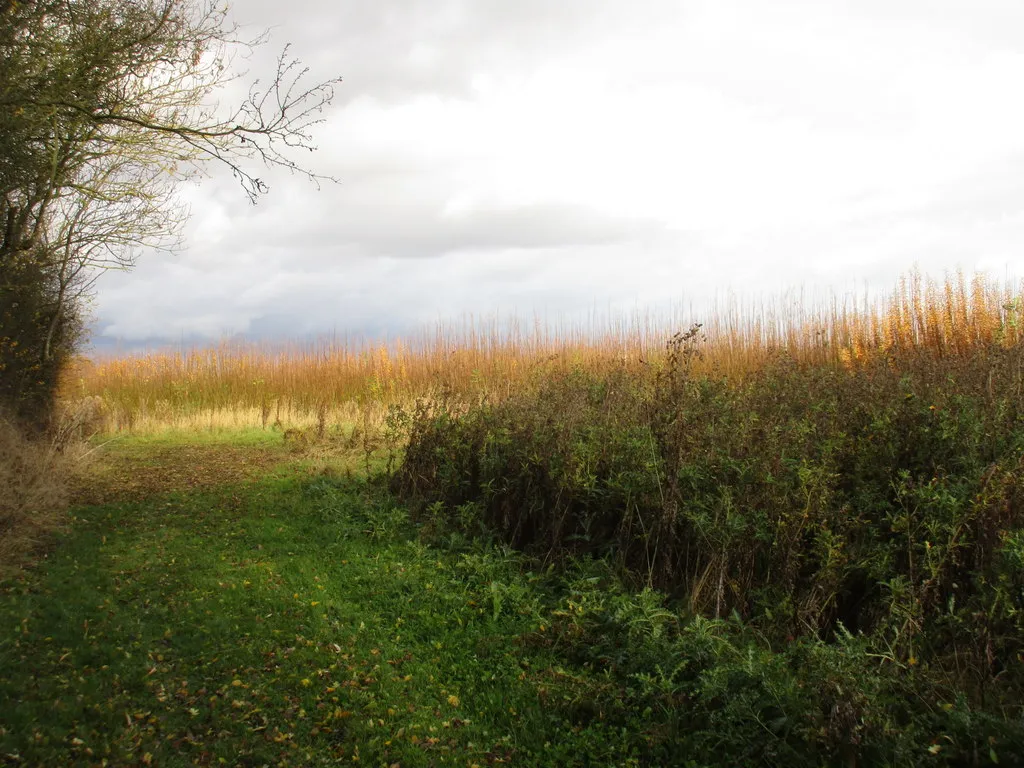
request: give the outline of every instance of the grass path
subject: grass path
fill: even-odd
[[[627,734],[606,720],[605,705],[593,701],[608,684],[563,659],[548,623],[558,603],[544,577],[529,573],[520,559],[500,549],[460,540],[428,546],[388,495],[357,475],[314,475],[284,449],[258,438],[227,443],[129,440],[110,445],[82,488],[72,525],[36,570],[0,586],[0,765],[386,765],[631,765],[640,733]]]

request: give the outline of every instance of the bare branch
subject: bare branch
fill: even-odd
[[[334,97],[340,77],[309,83],[309,70],[283,48],[268,86],[254,82],[236,108],[224,111],[213,99],[246,76],[234,66],[266,42],[266,34],[245,40],[227,21],[227,7],[211,0],[0,0],[0,267],[31,256],[56,305],[43,357],[47,356],[64,308],[82,300],[100,270],[132,268],[140,248],[178,248],[187,212],[176,196],[181,183],[221,166],[228,168],[253,204],[269,190],[259,168],[282,168],[317,183],[336,180],[304,166],[299,157],[317,148],[312,137]]]

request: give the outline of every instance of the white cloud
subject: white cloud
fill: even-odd
[[[296,41],[296,53],[347,78],[311,161],[343,182],[316,191],[296,178],[271,174],[272,195],[252,209],[226,178],[189,191],[193,212],[187,251],[172,258],[148,257],[134,274],[103,281],[98,306],[102,335],[136,340],[235,333],[313,333],[355,327],[377,331],[491,308],[577,312],[596,305],[624,307],[679,298],[703,301],[724,287],[747,291],[797,284],[848,286],[858,280],[884,286],[917,261],[927,271],[964,266],[1022,273],[1024,265],[1024,106],[1015,94],[1024,77],[1024,42],[1010,31],[1024,25],[1024,4],[1000,0],[758,2],[754,0],[522,3],[451,0],[336,5],[325,0],[293,0],[286,14],[278,3],[236,0],[235,16],[262,24],[280,24],[274,39]]]

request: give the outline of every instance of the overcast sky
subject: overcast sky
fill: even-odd
[[[234,18],[253,32],[272,27],[269,54],[288,42],[317,77],[343,76],[334,105],[316,136],[320,151],[299,159],[342,182],[317,189],[299,178],[271,174],[272,191],[253,208],[230,178],[218,176],[185,192],[193,211],[181,253],[143,255],[135,272],[105,275],[99,282],[94,340],[99,346],[215,341],[238,333],[255,339],[344,334],[402,334],[418,326],[471,313],[557,317],[704,303],[727,292],[753,296],[795,286],[813,290],[885,289],[916,262],[927,275],[958,267],[1020,277],[1024,272],[1024,4],[1015,0],[291,0],[232,0]]]

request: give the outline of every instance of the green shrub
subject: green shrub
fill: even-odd
[[[891,763],[916,762],[923,743],[936,755],[987,755],[987,738],[1005,751],[1007,719],[1021,716],[1024,595],[1021,475],[1024,468],[1024,349],[981,345],[946,356],[919,349],[895,350],[846,366],[798,363],[781,351],[770,364],[739,380],[692,372],[700,353],[696,328],[671,340],[663,363],[644,372],[574,370],[544,374],[500,402],[422,404],[411,419],[411,440],[393,483],[435,527],[465,529],[468,517],[522,549],[553,562],[584,555],[608,558],[641,585],[668,593],[684,616],[720,621],[734,615],[759,641],[717,645],[708,668],[693,677],[699,648],[661,647],[646,660],[637,660],[638,646],[610,623],[587,637],[585,647],[628,650],[635,673],[655,679],[682,658],[691,682],[679,689],[691,715],[704,710],[706,732],[776,752],[777,764],[795,764],[813,743],[838,760],[847,752]]]
[[[0,407],[23,423],[40,431],[49,424],[55,404],[60,375],[82,333],[81,320],[60,301],[56,279],[47,272],[47,266],[36,251],[26,250],[0,255]]]

